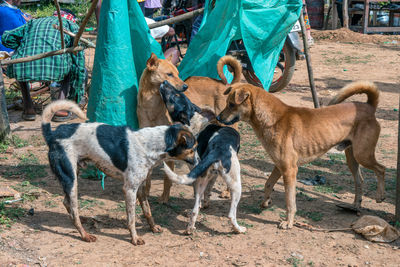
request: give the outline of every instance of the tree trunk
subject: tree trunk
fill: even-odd
[[[8,135],[10,131],[9,119],[8,118],[7,108],[5,94],[5,92],[2,69],[0,64],[0,141],[3,141]]]

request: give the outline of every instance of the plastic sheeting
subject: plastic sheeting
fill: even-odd
[[[147,25],[141,10],[136,0],[104,0],[102,4],[99,29],[94,62],[92,81],[87,114],[90,121],[102,122],[113,125],[128,125],[134,128],[138,128],[136,112],[138,87],[140,77],[146,66],[146,62],[153,51],[159,57],[164,58],[160,45],[151,36]]]
[[[209,0],[207,0],[205,13],[201,27],[198,33],[193,39],[183,60],[179,67],[180,75],[183,80],[191,76],[206,76],[219,79],[216,68],[216,65],[219,58],[225,55],[232,40],[243,39],[248,54],[256,74],[262,83],[264,88],[268,89],[271,84],[275,67],[279,58],[279,54],[283,46],[287,35],[300,15],[302,4],[302,0],[270,0],[266,1],[256,0],[242,0],[216,1],[214,9],[212,8]]]

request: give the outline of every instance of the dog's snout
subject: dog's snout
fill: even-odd
[[[221,122],[221,118],[219,114],[216,118],[217,120],[217,121]]]
[[[166,81],[165,79],[162,83],[162,85],[166,86],[168,83],[167,79]]]
[[[188,85],[187,84],[183,84],[182,89],[184,91],[186,91],[188,89]]]

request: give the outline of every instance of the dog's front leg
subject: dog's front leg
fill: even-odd
[[[298,169],[297,166],[295,167],[291,167],[286,169],[283,173],[284,184],[285,190],[285,197],[287,209],[287,221],[284,221],[280,223],[279,228],[284,229],[290,229],[293,227],[294,223],[294,219],[296,212],[296,177]]]
[[[126,208],[128,220],[128,228],[130,232],[131,236],[131,241],[133,245],[141,245],[145,244],[144,240],[142,238],[138,237],[135,226],[135,215],[136,202],[137,192],[139,185],[136,183],[133,184],[128,181],[125,181],[125,183],[123,187],[124,195],[125,193]]]
[[[154,219],[152,216],[151,209],[148,200],[147,188],[142,185],[139,189],[138,194],[138,198],[143,211],[143,213],[153,233],[160,233],[163,231],[161,227],[160,226],[155,224]]]
[[[164,189],[162,194],[160,197],[159,202],[165,204],[168,202],[170,195],[170,188],[172,187],[172,183],[169,178],[165,176],[164,179]],[[170,161],[166,162],[168,166],[169,166],[172,171],[174,171],[174,163],[173,161]]]
[[[261,205],[262,208],[266,208],[271,205],[272,202],[270,196],[273,190],[273,188],[274,186],[281,176],[281,174],[278,168],[275,166],[273,170],[270,175],[265,184],[264,190],[265,194],[263,203]]]

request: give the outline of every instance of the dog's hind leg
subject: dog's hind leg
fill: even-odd
[[[170,179],[169,178],[165,176],[164,179],[164,187],[163,192],[159,199],[159,202],[164,204],[168,202],[170,195],[170,188],[172,187],[172,183]],[[174,163],[173,161],[170,161],[166,162],[168,166],[169,166],[172,171],[174,171]]]
[[[133,245],[141,245],[145,244],[144,240],[142,238],[138,237],[135,226],[135,219],[136,213],[135,215],[137,192],[139,187],[141,183],[146,178],[140,179],[140,177],[135,177],[136,181],[129,181],[132,179],[125,179],[123,189],[125,196],[126,208],[128,220],[128,228],[130,232],[131,236],[131,241]],[[131,174],[127,177],[129,177],[133,176],[133,174]]]
[[[195,204],[191,213],[189,222],[186,229],[185,234],[192,234],[195,229],[195,222],[196,222],[200,207],[201,201],[201,199],[207,186],[208,182],[208,176],[204,176],[206,177],[198,177],[195,183]]]
[[[376,202],[379,203],[384,200],[385,188],[384,189],[385,183],[384,179],[385,171],[385,167],[377,162],[375,156],[375,150],[377,142],[379,137],[380,129],[379,123],[377,121],[373,122],[369,121],[370,122],[358,126],[357,133],[352,141],[353,145],[353,153],[354,157],[358,163],[367,168],[373,171],[376,175],[378,180],[377,185]]]
[[[218,173],[214,173],[213,175],[212,173],[212,178],[208,183],[204,193],[203,205],[202,203],[201,207],[204,208],[204,209],[209,207],[209,205],[211,193],[212,190],[218,177]],[[212,172],[216,172],[216,170],[212,170]]]
[[[283,173],[284,184],[285,190],[285,197],[287,209],[287,221],[284,221],[280,223],[279,228],[284,229],[290,229],[293,227],[294,223],[294,219],[296,211],[296,178],[298,169],[296,165],[295,167],[288,167]]]
[[[274,186],[281,176],[281,174],[278,168],[275,166],[268,179],[265,184],[264,191],[265,194],[263,203],[261,205],[262,208],[267,208],[272,202],[270,196],[273,190],[273,188]]]
[[[359,209],[361,206],[362,198],[362,194],[363,178],[359,164],[354,157],[353,152],[353,148],[350,146],[345,150],[346,158],[347,163],[350,170],[354,179],[355,187],[355,197],[354,202],[353,204],[355,208]]]
[[[162,228],[158,225],[155,224],[154,219],[152,216],[151,209],[148,200],[148,196],[146,190],[147,188],[143,185],[141,185],[138,191],[138,198],[143,211],[143,213],[153,233],[158,233],[162,232]]]
[[[232,166],[229,173],[223,173],[222,175],[226,182],[231,192],[231,204],[229,213],[229,217],[233,226],[233,230],[237,233],[242,233],[246,232],[246,227],[239,226],[237,222],[237,216],[236,218],[237,211],[237,207],[240,200],[242,187],[241,188],[240,165],[239,161],[236,157],[232,159]]]

